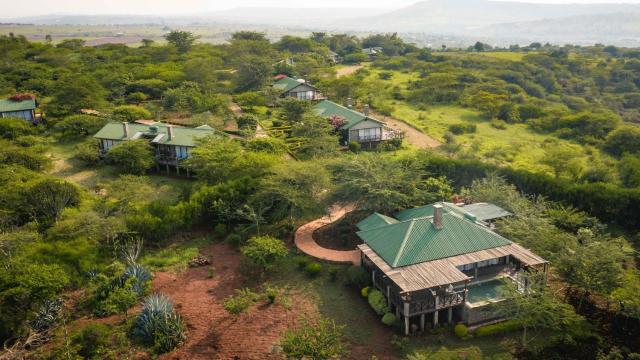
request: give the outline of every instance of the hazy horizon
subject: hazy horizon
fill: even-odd
[[[370,8],[393,9],[400,8],[421,1],[411,0],[325,0],[320,7],[317,2],[306,3],[290,0],[236,0],[232,2],[224,2],[216,0],[192,0],[170,1],[146,0],[112,0],[108,2],[101,0],[62,0],[54,2],[50,0],[33,0],[28,2],[12,2],[10,7],[5,3],[3,18],[7,19],[25,17],[53,15],[153,15],[157,16],[172,15],[192,15],[204,12],[219,11],[242,7],[298,8]],[[557,4],[575,3],[580,4],[607,3],[625,3],[640,4],[640,0],[498,0],[502,1]],[[0,4],[5,2],[8,0],[1,0]]]

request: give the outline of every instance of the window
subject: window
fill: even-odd
[[[104,151],[108,151],[120,141],[109,140],[103,139],[102,142],[102,147]]]
[[[359,139],[364,140],[376,140],[381,138],[381,128],[368,128],[366,129],[359,129],[358,131],[358,135]]]
[[[305,91],[301,92],[296,92],[294,93],[294,97],[297,97],[298,100],[313,100],[314,96],[314,92],[312,91]]]
[[[179,159],[184,159],[188,157],[188,147],[182,146],[176,146],[175,149],[176,153],[176,157]]]

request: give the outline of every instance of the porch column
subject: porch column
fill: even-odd
[[[435,309],[436,309],[433,314],[434,314],[433,321],[433,326],[434,328],[437,327],[438,323],[438,309],[437,311],[439,304],[439,298],[437,295],[435,298]]]
[[[451,307],[449,308],[448,309],[448,322],[446,323],[451,324],[452,324],[452,310],[453,308]]]
[[[478,274],[478,263],[475,263],[474,270],[474,280],[476,280],[477,282]]]
[[[426,315],[424,313],[420,315],[420,325],[421,331],[424,331],[425,329],[425,317]]]
[[[178,166],[176,166],[176,170],[178,177],[180,174],[180,167]]]
[[[166,173],[169,174],[170,174],[170,171],[169,166],[170,165],[166,164]]]
[[[400,314],[399,305],[396,305],[395,308],[395,314],[397,319],[401,318],[400,317]]]
[[[376,284],[375,283],[375,270],[376,269],[372,270],[372,283],[375,289]]]
[[[390,286],[388,285],[386,286],[387,294],[387,301],[389,308],[391,307],[390,290]]]
[[[409,335],[410,316],[409,315],[410,306],[409,303],[405,302],[404,301],[403,307],[404,305],[404,311],[403,309],[404,314],[405,324],[405,335]]]

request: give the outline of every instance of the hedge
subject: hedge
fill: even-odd
[[[640,218],[628,215],[640,213],[640,189],[630,189],[622,188],[612,184],[602,183],[576,184],[568,180],[555,178],[546,174],[533,173],[528,171],[486,164],[472,160],[457,159],[433,155],[429,155],[428,160],[425,165],[426,169],[435,176],[445,176],[459,186],[470,186],[473,180],[485,177],[489,173],[495,173],[503,177],[524,193],[534,195],[542,195],[551,200],[568,203],[598,218],[604,222],[614,223],[629,229],[636,230],[640,229]]]
[[[480,337],[494,335],[498,334],[502,334],[520,329],[522,326],[520,322],[516,320],[509,320],[493,324],[480,327],[475,330],[474,335]]]
[[[390,311],[389,310],[387,305],[387,301],[381,291],[375,290],[370,290],[368,296],[368,301],[370,305],[378,315],[383,315]]]

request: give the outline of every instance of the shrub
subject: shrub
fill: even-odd
[[[110,149],[107,154],[107,158],[109,161],[117,166],[124,172],[132,174],[143,174],[153,167],[154,163],[154,156],[153,149],[146,140],[142,139],[138,140],[134,140],[124,141]]]
[[[164,295],[153,294],[147,297],[144,302],[142,311],[134,322],[132,329],[132,335],[137,338],[146,345],[151,346],[156,353],[164,353],[169,351],[180,345],[186,338],[186,327],[180,316],[175,313],[171,301]]]
[[[71,343],[76,349],[76,353],[84,359],[103,359],[107,354],[109,344],[110,330],[108,326],[98,323],[93,323],[87,325],[71,336]]]
[[[61,137],[66,138],[82,137],[92,135],[102,128],[107,122],[107,118],[89,115],[72,115],[66,117],[54,126],[55,131],[59,133]]]
[[[235,295],[231,296],[224,300],[223,304],[223,308],[229,312],[233,314],[239,314],[245,311],[253,304],[259,299],[259,295],[253,292],[250,289],[247,288],[243,289],[237,289]]]
[[[230,244],[235,245],[233,246],[238,246],[242,244],[244,239],[243,238],[241,235],[234,233],[233,234],[229,234],[226,239],[226,241]]]
[[[330,281],[334,282],[337,281],[338,276],[339,272],[339,269],[335,267],[331,267],[328,272]]]
[[[152,118],[152,114],[146,109],[142,107],[134,105],[123,105],[115,108],[113,112],[113,116],[115,120],[122,121],[131,122],[142,119],[148,119]]]
[[[461,135],[467,133],[475,133],[476,131],[476,125],[474,124],[465,124],[461,123],[459,124],[453,124],[449,126],[449,131],[454,134],[457,135]]]
[[[351,141],[348,143],[348,147],[350,151],[356,153],[360,152],[361,148],[361,144],[359,142],[355,141]]]
[[[362,288],[360,292],[361,296],[365,298],[368,298],[370,289],[367,285],[367,287]]]
[[[346,272],[346,276],[347,284],[361,288],[366,286],[370,284],[371,280],[370,276],[363,268],[359,266],[353,265],[348,268]]]
[[[475,330],[474,334],[479,337],[500,334],[502,334],[520,329],[522,326],[520,322],[516,320],[510,320],[501,322],[480,327]]]
[[[38,133],[38,128],[23,119],[13,118],[0,118],[0,137],[8,139],[15,139],[20,136],[31,135]]]
[[[384,315],[381,320],[384,325],[390,326],[394,325],[396,323],[397,319],[395,315],[389,312],[389,313],[384,314]]]
[[[285,258],[288,254],[288,250],[283,241],[269,236],[263,236],[259,237],[252,237],[241,250],[242,254],[254,265],[264,270],[267,270],[271,268],[278,262]]]
[[[245,147],[250,150],[256,152],[265,152],[271,154],[283,154],[286,150],[286,145],[284,141],[280,139],[271,137],[264,137],[262,138],[254,138],[249,140],[245,143]]]
[[[312,277],[315,277],[320,273],[322,269],[322,265],[320,263],[316,262],[310,262],[305,266],[304,270],[306,274]]]
[[[393,151],[397,150],[401,148],[403,139],[401,138],[394,138],[387,141],[382,142],[379,147],[380,152],[381,151]]]
[[[297,267],[301,270],[305,268],[308,263],[308,259],[306,257],[300,256],[298,257],[296,257],[294,261]]]
[[[138,294],[132,289],[129,283],[126,287],[114,287],[108,294],[107,298],[99,302],[94,309],[95,316],[104,316],[121,313],[124,313],[135,304],[138,298]]]
[[[494,119],[492,119],[490,124],[493,128],[497,129],[502,130],[506,129],[507,125],[507,124],[504,120]]]
[[[98,163],[101,159],[99,151],[99,143],[97,139],[90,139],[90,140],[76,145],[74,157],[88,165],[94,165]]]
[[[265,297],[269,303],[274,304],[280,292],[280,288],[268,286],[265,290]]]
[[[368,301],[370,305],[373,309],[378,315],[383,315],[389,311],[387,304],[387,301],[381,291],[375,290],[371,290],[368,295]]]
[[[468,337],[469,332],[467,326],[463,324],[457,324],[454,328],[454,332],[457,337],[461,339],[464,339]]]
[[[344,347],[341,342],[342,336],[342,326],[337,325],[333,320],[322,318],[315,323],[311,323],[305,319],[298,327],[285,331],[280,341],[280,348],[287,358],[296,359],[327,359],[340,358],[346,353]]]
[[[237,124],[239,129],[245,129],[256,130],[258,122],[257,118],[255,116],[248,114],[244,114],[237,119]]]

